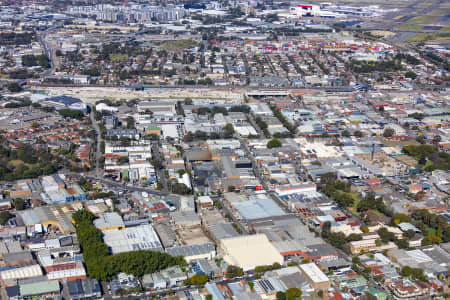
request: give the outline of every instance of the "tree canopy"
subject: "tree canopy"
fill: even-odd
[[[174,257],[166,253],[152,251],[146,250],[142,250],[110,255],[108,247],[103,241],[101,231],[93,225],[94,215],[86,210],[80,210],[74,213],[72,217],[76,225],[76,229],[78,240],[83,252],[83,256],[88,275],[99,280],[108,280],[120,272],[124,272],[138,277],[161,270],[174,265],[179,265],[183,266],[187,264],[182,257]]]
[[[267,144],[267,147],[270,148],[278,148],[282,146],[282,144],[280,140],[276,138],[271,139]]]
[[[83,112],[78,110],[66,109],[62,109],[58,111],[60,115],[64,116],[62,117],[67,117],[79,120],[82,120],[84,117],[85,116]]]

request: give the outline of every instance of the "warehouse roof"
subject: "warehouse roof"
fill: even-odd
[[[176,225],[184,225],[189,224],[187,225],[194,224],[200,224],[201,222],[200,217],[193,211],[179,211],[171,213],[171,216],[173,220]]]
[[[167,253],[173,256],[181,256],[185,257],[199,255],[209,253],[213,251],[215,251],[215,247],[213,243],[204,243],[202,244],[196,244],[183,246],[179,246],[166,249]]]
[[[239,234],[230,223],[218,223],[208,227],[208,229],[216,240],[220,240],[225,238],[229,238],[239,236]]]
[[[33,260],[33,258],[31,254],[32,253],[27,251],[23,251],[21,252],[20,252],[4,254],[3,257],[4,262],[8,265],[19,263],[25,261]]]
[[[285,212],[271,199],[266,197],[238,203],[234,203],[235,208],[237,209],[242,217],[243,218],[248,220],[264,218],[268,217],[285,215]]]
[[[20,295],[23,296],[28,296],[45,294],[59,292],[60,288],[59,281],[43,281],[39,282],[27,284],[24,284],[20,285]]]
[[[147,224],[139,226],[126,228],[120,230],[115,229],[111,230],[103,230],[104,238],[104,242],[110,247],[113,254],[126,252],[139,250],[143,250],[162,251],[163,248],[159,239],[156,233],[153,228],[151,224]]]
[[[225,253],[224,260],[229,264],[236,265],[246,270],[250,270],[260,265],[268,265],[277,262],[282,264],[284,260],[283,258],[277,250],[270,242],[265,234],[257,234],[253,235],[248,235],[230,238],[221,240],[221,246]]]
[[[63,96],[58,96],[52,97],[46,100],[51,101],[62,103],[65,105],[71,105],[75,103],[78,103],[83,102],[80,99],[68,96]]]
[[[407,255],[414,259],[417,263],[421,264],[422,263],[428,263],[433,261],[433,259],[426,254],[421,250],[409,250],[411,251],[406,251]]]
[[[68,282],[69,293],[72,297],[76,296],[80,296],[82,297],[86,295],[90,295],[94,293],[96,294],[101,292],[100,286],[97,280],[92,278],[88,278],[83,280],[79,279],[73,280]]]
[[[205,284],[205,287],[210,295],[212,295],[214,300],[225,300],[225,299],[221,292],[215,283],[209,283],[209,282]]]
[[[311,281],[315,283],[328,282],[329,280],[327,276],[321,271],[315,263],[306,263],[308,264],[303,264],[299,266],[304,273]]]
[[[41,267],[39,265],[35,264],[36,265],[32,265],[20,268],[16,268],[7,270],[0,272],[0,276],[3,280],[16,279],[20,279],[34,277],[43,275]]]
[[[328,243],[324,243],[322,244],[311,245],[307,247],[311,250],[306,252],[307,255],[312,258],[316,257],[320,257],[333,255],[337,255],[338,253],[336,249]]]
[[[433,247],[429,248],[422,249],[423,252],[430,257],[436,262],[444,266],[449,266],[450,264],[450,254],[435,244]]]
[[[28,225],[42,224],[46,225],[49,224],[56,225],[60,228],[63,233],[75,231],[75,229],[71,221],[70,210],[63,210],[59,205],[54,205],[52,206],[43,206],[35,208],[31,210],[25,210],[18,212],[25,225],[30,226]]]
[[[94,225],[99,229],[105,229],[113,227],[124,227],[124,223],[121,216],[118,213],[114,212],[107,212],[109,213],[104,213],[100,215],[98,219],[94,220]]]

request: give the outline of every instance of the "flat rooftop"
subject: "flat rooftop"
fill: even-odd
[[[103,230],[104,238],[103,236],[104,241],[108,246],[113,254],[128,252],[133,251],[142,250],[163,251],[162,245],[152,225],[148,224],[135,227],[131,227],[120,230]]]

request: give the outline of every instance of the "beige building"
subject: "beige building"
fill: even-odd
[[[315,263],[306,263],[308,264],[303,264],[299,266],[300,269],[312,287],[315,289],[325,290],[330,288],[331,287],[331,283],[329,279],[319,268]]]
[[[223,252],[223,258],[227,264],[240,267],[245,271],[252,270],[257,266],[266,265],[270,265],[276,262],[282,265],[284,260],[282,255],[277,250],[270,242],[265,234],[256,234],[254,235],[248,235],[224,239],[220,243],[220,247]]]

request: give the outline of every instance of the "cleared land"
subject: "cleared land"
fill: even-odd
[[[397,26],[398,29],[407,30],[422,30],[423,28],[423,26],[419,25],[401,25]]]
[[[111,61],[124,61],[128,60],[128,55],[126,54],[110,54],[109,56]]]
[[[178,51],[183,50],[191,46],[198,46],[199,44],[198,42],[191,40],[177,40],[179,41],[174,41],[166,42],[163,44],[162,45],[163,48],[169,51]]]
[[[440,17],[444,16],[450,12],[447,8],[447,10],[443,9],[435,9],[433,10],[426,15],[430,16],[433,16]]]
[[[417,16],[412,18],[407,21],[408,23],[421,24],[428,24],[432,23],[438,19],[437,17],[429,16]]]
[[[450,33],[438,33],[440,34],[432,33],[417,33],[417,34],[407,40],[407,42],[417,43],[422,42],[432,42],[430,41],[439,42],[450,41]]]

